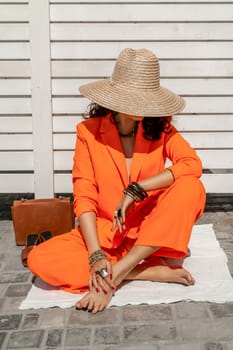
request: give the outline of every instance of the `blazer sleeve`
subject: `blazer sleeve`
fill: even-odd
[[[175,179],[185,175],[192,175],[199,178],[202,174],[202,164],[200,159],[197,155],[195,151],[190,145],[180,134],[173,126],[172,128],[172,132],[164,137],[166,138],[165,147],[166,156],[172,161],[172,165],[167,169],[170,169]]]
[[[85,128],[84,123],[77,124],[76,133],[76,143],[74,157],[73,161],[72,180],[73,184],[74,204],[74,211],[77,217],[78,218],[82,213],[87,212],[93,212],[97,213],[97,201],[98,195],[97,186],[96,182],[89,148],[88,143],[87,129]]]

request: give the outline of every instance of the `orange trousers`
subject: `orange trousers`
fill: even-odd
[[[98,232],[101,246],[113,264],[126,255],[133,245],[142,245],[160,247],[157,251],[146,259],[143,265],[150,266],[156,264],[157,256],[173,258],[185,257],[191,233],[195,221],[200,217],[204,210],[206,196],[204,188],[200,180],[192,176],[183,176],[178,179],[168,188],[156,191],[129,213],[126,219],[126,229],[123,236],[119,231],[114,234],[111,231],[112,222],[110,220],[98,218],[97,223]],[[29,255],[28,260],[28,265],[33,274],[39,277],[51,285],[58,286],[62,289],[74,293],[82,293],[88,290],[89,269],[88,260],[88,254],[86,246],[78,227],[70,232],[53,238],[41,244],[33,249]]]

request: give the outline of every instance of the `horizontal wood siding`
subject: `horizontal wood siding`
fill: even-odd
[[[173,118],[174,124],[196,150],[203,162],[204,171],[202,178],[208,193],[233,193],[233,24],[232,19],[233,1],[201,0],[158,1],[120,0],[84,1],[68,0],[39,0],[41,5],[34,0],[5,0],[0,2],[0,193],[36,193],[36,196],[51,196],[52,192],[59,193],[72,193],[71,173],[75,143],[75,132],[76,124],[83,120],[81,115],[86,111],[89,101],[78,93],[79,86],[87,82],[108,77],[111,73],[116,58],[121,50],[126,47],[139,48],[145,47],[156,53],[160,60],[161,84],[184,97],[186,101],[186,108],[181,114]],[[41,11],[49,5],[50,23],[46,13],[37,20],[35,15],[38,7]],[[50,39],[50,52],[41,49],[46,39]],[[46,166],[42,154],[47,145],[49,161]],[[43,129],[48,140],[47,144],[43,143]],[[43,38],[36,46],[40,31]],[[53,161],[53,176],[49,167]],[[46,188],[46,176],[51,180]],[[42,30],[49,24],[50,38],[48,29]],[[48,78],[51,79],[51,92]]]
[[[17,1],[1,1],[0,4],[0,193],[34,192],[33,155],[32,132],[31,84],[30,54],[29,45],[29,14],[27,1]]]

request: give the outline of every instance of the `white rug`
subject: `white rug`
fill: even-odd
[[[120,306],[128,304],[151,304],[170,303],[183,300],[190,301],[204,301],[221,303],[233,301],[233,280],[229,272],[227,265],[227,258],[225,253],[220,247],[215,235],[212,225],[197,225],[194,226],[190,243],[191,257],[185,259],[184,267],[191,272],[196,281],[195,285],[186,287],[182,285],[176,284],[153,282],[135,281],[124,284],[115,294],[109,306]],[[83,295],[72,294],[57,289],[45,283],[37,278],[26,298],[20,305],[20,309],[33,309],[55,307],[67,308],[73,306]]]

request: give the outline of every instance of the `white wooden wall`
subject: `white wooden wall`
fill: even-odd
[[[12,193],[35,192],[36,197],[53,196],[54,193],[72,193],[71,178],[72,159],[75,140],[75,126],[81,119],[81,115],[86,109],[88,101],[78,94],[78,86],[86,82],[109,76],[117,56],[124,47],[140,48],[145,47],[155,52],[160,59],[161,73],[161,84],[175,91],[186,99],[187,105],[185,111],[174,119],[176,126],[197,151],[203,161],[204,171],[202,178],[209,193],[233,193],[233,1],[188,1],[116,0],[89,1],[35,0],[5,0],[0,2],[0,193]]]

